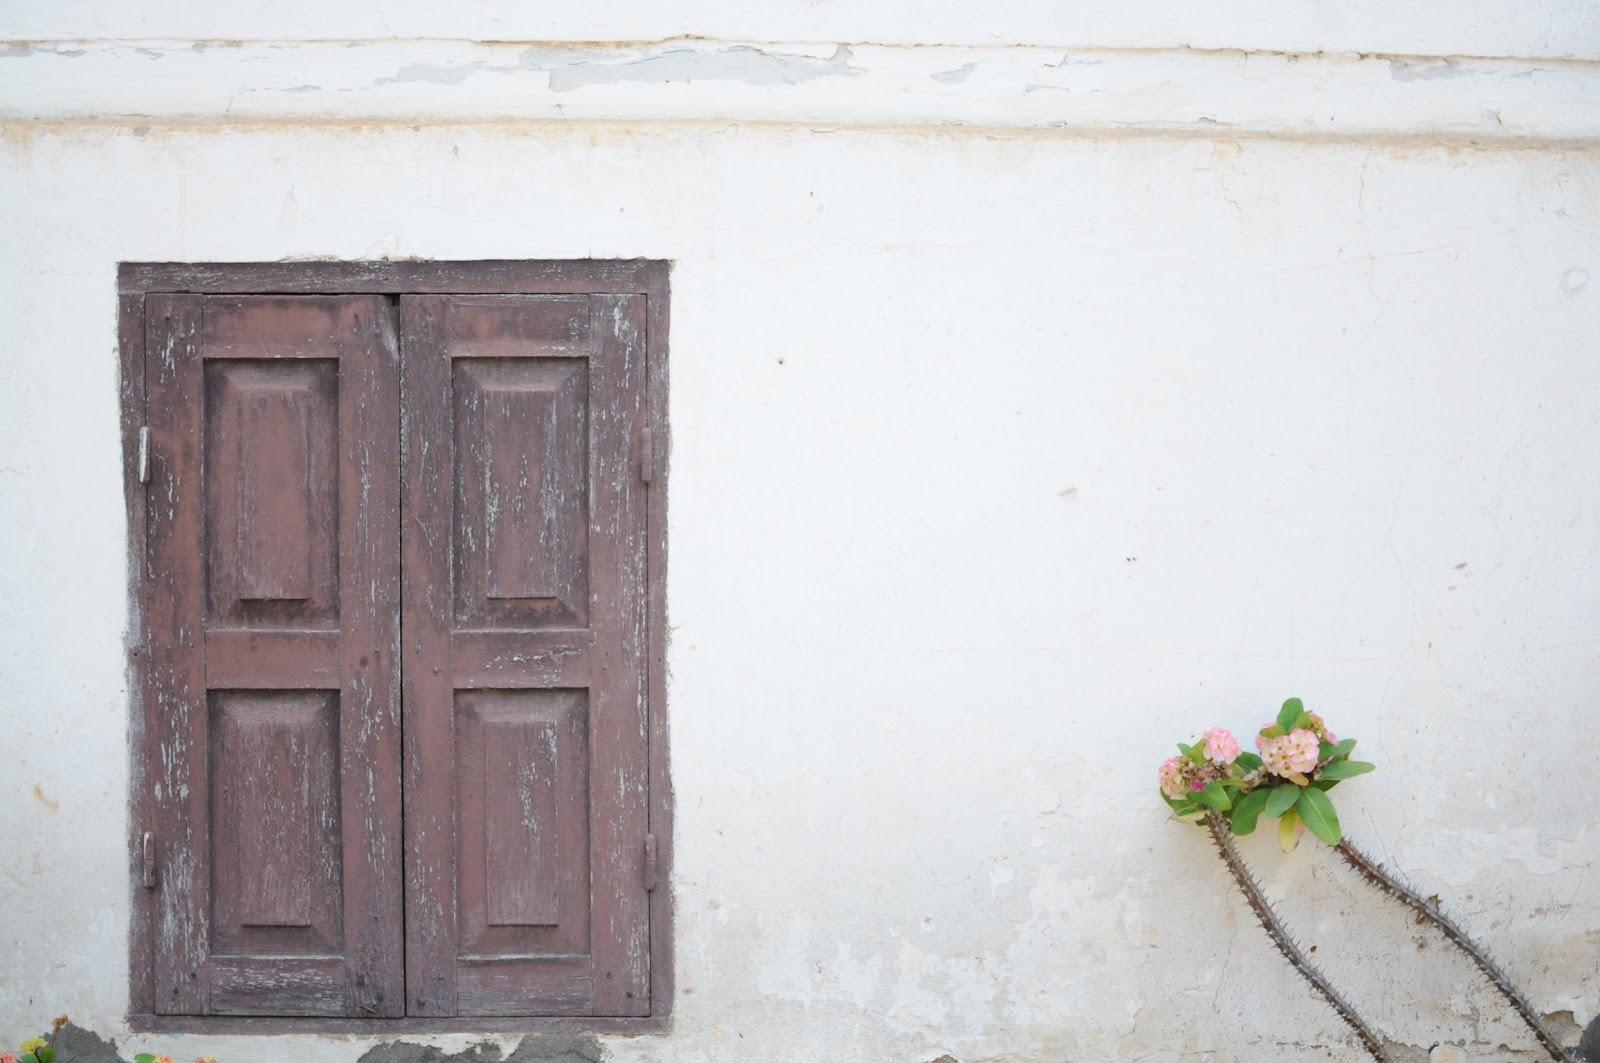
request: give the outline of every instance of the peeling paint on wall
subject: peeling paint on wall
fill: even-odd
[[[556,92],[570,92],[588,85],[627,82],[650,82],[735,81],[753,85],[795,85],[819,78],[860,75],[863,71],[851,65],[850,48],[840,45],[831,58],[825,60],[808,56],[778,55],[756,47],[739,46],[722,49],[709,55],[689,49],[670,49],[650,57],[614,64],[579,62],[550,69],[550,87]]]

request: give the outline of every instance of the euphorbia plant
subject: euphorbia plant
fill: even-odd
[[[1543,1024],[1533,1007],[1485,952],[1433,903],[1424,899],[1345,838],[1329,792],[1341,782],[1375,770],[1374,764],[1352,760],[1355,738],[1338,739],[1318,714],[1307,711],[1299,697],[1286,700],[1274,721],[1261,729],[1256,739],[1257,755],[1242,751],[1230,731],[1219,727],[1206,731],[1193,746],[1179,742],[1179,755],[1161,763],[1158,774],[1161,797],[1179,818],[1200,822],[1208,829],[1222,859],[1276,947],[1356,1032],[1368,1052],[1379,1060],[1387,1059],[1383,1043],[1294,942],[1236,848],[1232,836],[1252,834],[1262,816],[1279,819],[1279,842],[1286,853],[1295,847],[1304,827],[1327,844],[1370,883],[1400,901],[1434,925],[1467,954],[1505,996],[1553,1058],[1564,1063],[1572,1058]]]
[[[1307,712],[1299,698],[1286,700],[1276,720],[1261,730],[1255,742],[1259,753],[1244,752],[1227,728],[1211,728],[1193,746],[1179,742],[1179,755],[1164,762],[1157,771],[1162,798],[1179,818],[1198,821],[1207,827],[1225,865],[1274,944],[1296,970],[1353,1029],[1368,1052],[1380,1062],[1388,1059],[1381,1039],[1299,947],[1277,915],[1234,844],[1233,836],[1253,833],[1263,815],[1280,820],[1279,840],[1286,852],[1296,844],[1303,824],[1331,846],[1341,843],[1340,823],[1327,792],[1342,780],[1373,770],[1373,765],[1348,759],[1355,745],[1354,739],[1337,740],[1317,714]]]
[[[1291,698],[1285,702],[1275,721],[1261,729],[1255,742],[1260,755],[1243,752],[1229,730],[1212,728],[1193,747],[1179,742],[1180,755],[1162,763],[1159,774],[1162,797],[1180,818],[1200,819],[1209,811],[1225,814],[1235,835],[1252,834],[1262,816],[1278,819],[1280,841],[1286,852],[1295,846],[1303,826],[1329,845],[1338,845],[1343,833],[1329,793],[1339,782],[1375,770],[1374,764],[1350,759],[1356,744],[1355,738],[1338,739],[1317,714],[1306,711],[1300,698]]]

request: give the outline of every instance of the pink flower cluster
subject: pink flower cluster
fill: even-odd
[[[1263,817],[1278,820],[1279,842],[1288,852],[1305,829],[1330,846],[1339,844],[1342,836],[1338,816],[1327,794],[1342,782],[1375,770],[1374,764],[1350,758],[1357,742],[1351,737],[1340,742],[1317,714],[1307,711],[1300,697],[1285,700],[1275,719],[1260,729],[1255,741],[1257,752],[1242,752],[1235,737],[1225,728],[1211,728],[1192,744],[1177,742],[1179,754],[1159,764],[1158,780],[1161,797],[1178,819],[1217,825],[1221,816],[1235,835],[1251,834]]]
[[[1274,774],[1285,777],[1307,774],[1316,768],[1319,752],[1319,741],[1315,733],[1307,729],[1299,729],[1288,734],[1276,737],[1257,737],[1257,746],[1266,767]]]
[[[1214,764],[1223,765],[1230,764],[1236,760],[1241,751],[1239,744],[1230,731],[1225,728],[1215,727],[1202,734],[1202,740],[1207,758]]]
[[[1204,733],[1199,744],[1205,753],[1205,762],[1198,764],[1185,756],[1174,756],[1163,762],[1158,769],[1160,789],[1167,797],[1178,800],[1201,791],[1224,774],[1223,770],[1237,759],[1241,751],[1239,743],[1226,728],[1213,728]]]
[[[1321,717],[1314,713],[1306,713],[1302,719],[1307,725],[1277,736],[1257,734],[1256,745],[1266,769],[1273,774],[1305,785],[1309,774],[1319,766],[1321,742],[1336,744],[1338,739],[1326,726]]]

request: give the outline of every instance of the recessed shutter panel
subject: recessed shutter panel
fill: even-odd
[[[645,489],[639,472],[646,441],[645,296],[402,296],[404,658],[408,1011],[412,1015],[649,1014],[648,972]]]
[[[151,465],[147,499],[148,572],[144,607],[150,654],[146,688],[153,793],[154,1007],[157,1013],[366,1017],[404,1014],[398,628],[398,355],[391,304],[380,296],[148,296],[146,386]]]

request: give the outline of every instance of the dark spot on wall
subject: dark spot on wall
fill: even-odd
[[[361,1056],[358,1063],[601,1063],[605,1058],[604,1049],[595,1034],[583,1032],[555,1032],[524,1037],[509,1056],[504,1055],[501,1048],[492,1041],[485,1041],[458,1052],[450,1053],[433,1046],[402,1041],[390,1042],[376,1046]]]
[[[53,1044],[57,1053],[57,1059],[67,1063],[122,1063],[122,1058],[119,1054],[114,1041],[105,1041],[92,1031],[81,1028],[68,1021],[55,1032]]]
[[[437,1047],[408,1042],[391,1042],[374,1047],[360,1057],[359,1063],[450,1063],[499,1063],[504,1058],[500,1047],[492,1042],[483,1042],[456,1053],[447,1053]]]
[[[1583,1063],[1600,1063],[1600,1015],[1589,1023],[1577,1047],[1577,1057]]]

